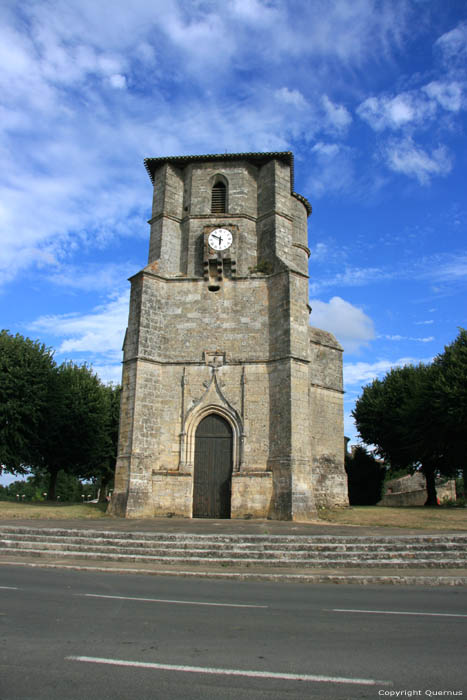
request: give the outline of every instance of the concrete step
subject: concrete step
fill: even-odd
[[[385,568],[450,569],[465,569],[465,562],[458,559],[426,559],[422,558],[412,559],[395,558],[387,559],[366,559],[362,561],[361,557],[354,558],[318,559],[314,560],[289,558],[260,560],[251,558],[239,559],[216,557],[204,557],[194,556],[187,558],[168,556],[156,556],[140,554],[114,554],[106,552],[67,551],[62,549],[11,549],[3,549],[2,554],[11,553],[17,556],[65,560],[125,562],[162,564],[169,565],[202,565],[251,567],[256,566],[278,568],[323,568],[330,569],[363,567],[368,568]]]
[[[192,542],[234,543],[251,544],[283,544],[296,545],[301,547],[307,543],[346,545],[356,544],[381,545],[394,543],[419,545],[424,544],[450,544],[454,543],[467,546],[467,534],[405,535],[380,536],[340,535],[265,535],[212,534],[166,533],[128,532],[63,528],[38,528],[19,526],[0,526],[0,538],[2,534],[33,537],[72,537],[89,540],[111,540],[116,539],[160,542],[177,542],[181,541]]]
[[[122,539],[126,540],[177,542],[182,540],[188,542],[240,543],[245,544],[268,543],[295,544],[301,546],[307,543],[320,544],[374,544],[381,545],[394,543],[407,544],[428,544],[457,543],[467,547],[467,534],[392,535],[388,536],[335,535],[300,535],[240,534],[209,534],[138,532],[129,532],[64,528],[52,528],[16,526],[0,526],[0,538],[3,534],[14,535],[23,535],[43,537],[52,537],[63,536],[67,538],[74,537],[89,540],[101,539],[105,540]]]
[[[395,545],[391,550],[374,548],[370,549],[363,548],[357,549],[355,544],[352,550],[336,550],[332,548],[328,550],[308,548],[302,550],[298,549],[279,548],[277,544],[275,549],[255,549],[242,547],[240,543],[226,547],[220,544],[208,546],[194,543],[189,547],[162,546],[147,542],[139,543],[143,546],[135,546],[135,541],[127,542],[125,540],[97,541],[82,540],[76,543],[77,538],[68,538],[53,539],[45,538],[41,540],[0,538],[0,550],[57,551],[107,555],[135,555],[183,560],[200,559],[228,559],[232,560],[279,561],[277,560],[312,562],[331,560],[338,558],[345,560],[356,559],[363,562],[369,560],[430,560],[437,562],[440,558],[458,561],[467,565],[467,550],[452,550],[414,549],[412,544],[409,549]]]
[[[403,550],[414,552],[420,551],[441,553],[448,552],[458,552],[467,556],[467,542],[447,541],[408,542],[395,539],[381,542],[361,538],[358,542],[324,542],[315,538],[281,542],[276,540],[271,541],[267,538],[253,542],[245,542],[243,538],[238,537],[227,542],[220,542],[215,538],[196,538],[179,535],[176,539],[167,539],[151,538],[139,539],[123,537],[118,538],[101,536],[93,537],[72,534],[68,535],[52,533],[3,533],[0,529],[0,542],[12,542],[43,543],[52,542],[56,544],[101,547],[128,547],[144,549],[154,549],[186,552],[195,549],[209,551],[216,551],[221,547],[223,551],[280,552],[319,552],[323,553],[330,552],[390,552]]]
[[[12,556],[84,561],[135,562],[150,564],[237,567],[341,568],[350,567],[467,569],[467,535],[412,535],[371,537],[319,535],[246,535],[214,534],[204,535],[185,533],[128,533],[79,529],[0,526],[0,557]]]
[[[414,554],[424,552],[438,555],[458,553],[459,557],[467,557],[467,546],[458,542],[449,542],[418,544],[394,542],[386,542],[382,544],[363,542],[358,543],[332,542],[327,544],[312,542],[288,542],[284,543],[272,542],[245,543],[241,541],[224,543],[214,542],[207,540],[191,540],[182,539],[165,541],[137,540],[75,537],[30,535],[25,534],[4,536],[0,536],[0,545],[11,547],[16,546],[33,545],[56,548],[60,546],[70,548],[82,548],[94,552],[97,548],[102,549],[131,548],[134,553],[146,551],[171,552],[180,552],[181,557],[192,551],[203,551],[207,554],[219,551],[228,552],[260,554],[275,556],[278,551],[290,554],[297,553],[303,556],[317,554],[324,556],[328,554],[370,552],[390,554],[401,551]]]

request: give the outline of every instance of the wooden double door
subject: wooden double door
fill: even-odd
[[[199,424],[195,434],[194,484],[193,501],[193,517],[202,518],[230,518],[231,508],[231,496],[233,440],[231,427],[225,419],[216,414],[209,414]]]

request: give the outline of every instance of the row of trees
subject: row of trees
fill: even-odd
[[[429,364],[409,365],[392,370],[381,380],[375,380],[363,389],[363,395],[358,399],[353,413],[358,431],[364,443],[375,447],[375,453],[387,463],[392,470],[403,469],[410,471],[421,469],[426,479],[427,487],[427,505],[437,505],[435,478],[439,475],[450,477],[462,472],[465,490],[467,463],[467,331],[461,328],[458,337]]]
[[[0,486],[0,500],[4,500],[16,502],[42,502],[49,499],[48,488],[50,479],[47,473],[36,472],[35,474],[28,476],[26,480],[18,480],[6,486]],[[70,503],[85,502],[96,498],[99,487],[99,483],[95,480],[88,482],[82,481],[72,474],[66,473],[62,470],[58,472],[56,483],[56,502],[65,503]]]
[[[18,475],[29,473],[48,475],[48,497],[55,500],[57,476],[60,470],[83,479],[99,479],[102,497],[113,476],[116,458],[120,396],[120,386],[104,385],[90,367],[67,362],[59,365],[55,362],[53,350],[36,341],[1,330],[0,335],[0,464],[5,472]]]

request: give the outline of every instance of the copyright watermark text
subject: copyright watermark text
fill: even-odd
[[[409,698],[414,697],[429,697],[444,696],[446,697],[463,696],[463,690],[433,690],[429,689],[425,690],[403,689],[405,690],[379,690],[377,694],[381,697],[394,698],[400,698],[405,697]]]

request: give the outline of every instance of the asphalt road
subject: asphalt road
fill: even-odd
[[[440,588],[273,584],[109,574],[0,566],[0,700],[302,700],[310,698],[375,698],[414,697],[437,697],[440,690],[467,695],[466,669],[467,591],[463,588]]]

